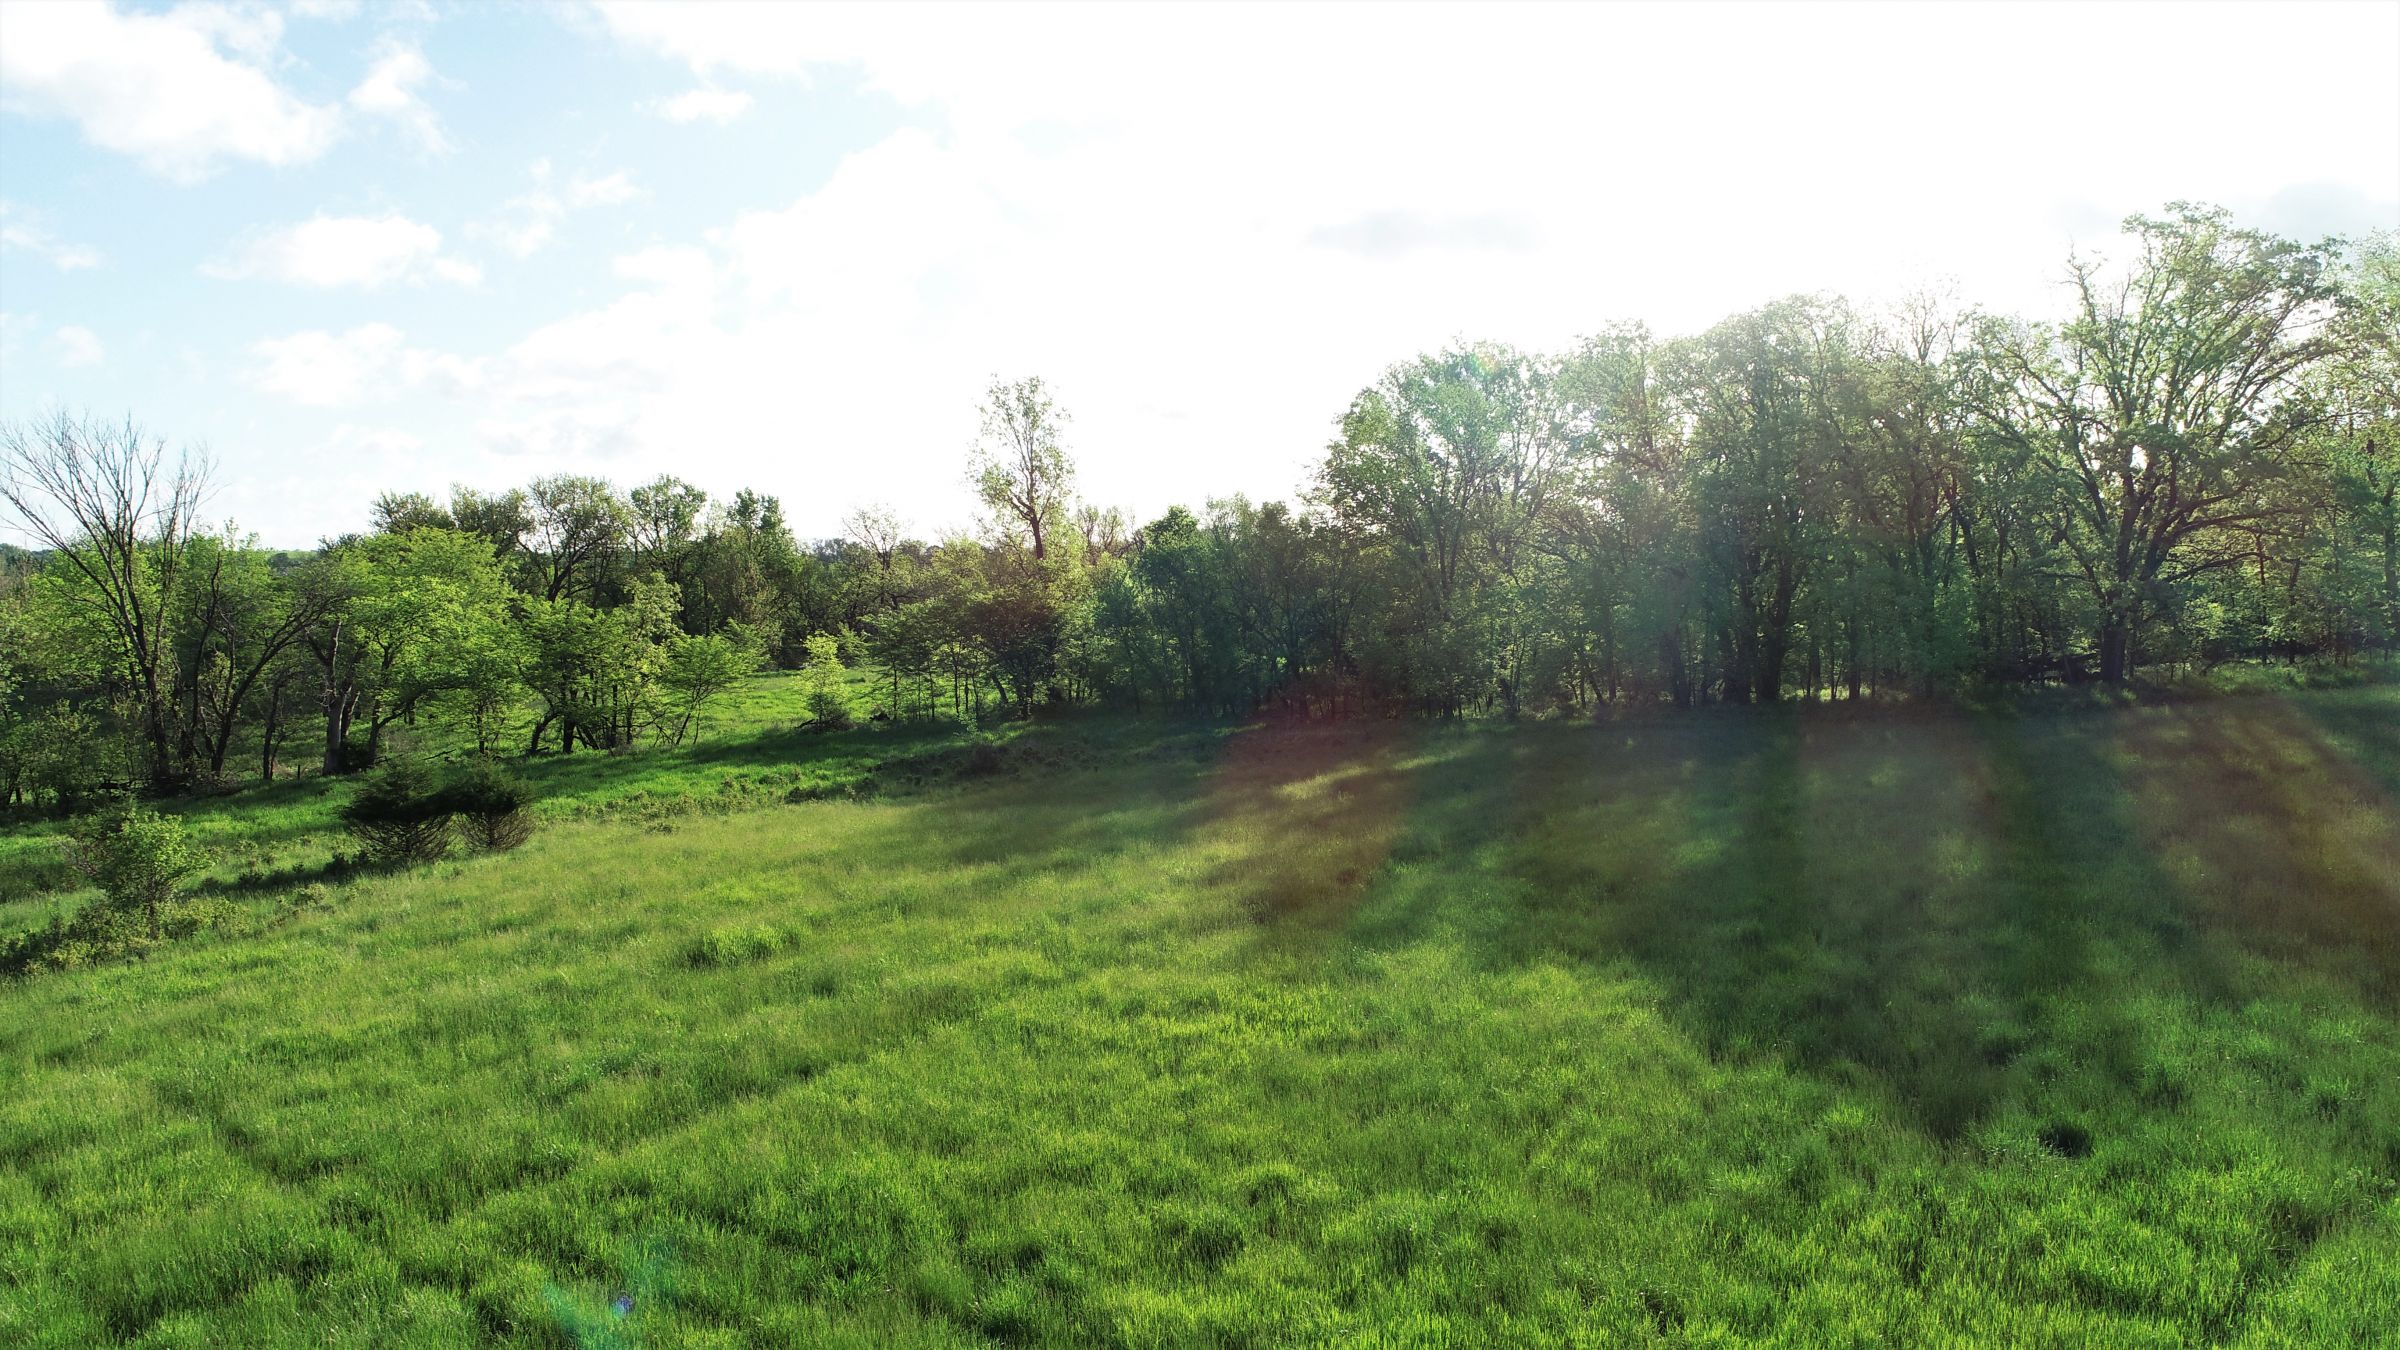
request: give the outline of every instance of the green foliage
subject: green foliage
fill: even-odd
[[[0,977],[24,977],[147,958],[167,945],[206,931],[249,932],[249,916],[230,901],[217,897],[188,897],[163,904],[155,927],[142,913],[113,904],[90,904],[42,925],[0,935]]]
[[[480,756],[468,759],[450,777],[440,791],[440,804],[453,814],[470,844],[485,851],[507,851],[521,846],[531,837],[534,827],[532,808],[539,796],[529,784],[496,761]]]
[[[667,700],[666,721],[673,726],[666,743],[680,744],[703,709],[760,666],[764,645],[755,632],[738,624],[720,634],[680,634],[666,640],[659,680]]]
[[[397,867],[437,860],[447,854],[451,841],[453,805],[448,789],[422,759],[403,755],[381,763],[356,789],[340,811],[340,820],[360,846],[367,861],[382,866]]]
[[[118,765],[99,718],[88,711],[62,702],[27,717],[0,709],[0,806],[17,799],[63,813],[76,811],[100,791]]]
[[[1037,562],[1046,559],[1071,528],[1069,516],[1073,501],[1073,465],[1061,444],[1066,417],[1039,376],[1012,382],[995,381],[987,391],[982,410],[982,432],[970,469],[970,480],[991,517],[993,528]]]
[[[99,813],[80,824],[67,848],[68,863],[101,891],[107,902],[119,913],[143,918],[153,939],[163,936],[163,913],[172,906],[184,884],[207,868],[211,858],[188,837],[182,820],[128,804]]]
[[[813,723],[828,729],[839,730],[852,726],[853,716],[844,677],[845,668],[840,653],[840,639],[834,634],[816,634],[806,640],[807,662],[801,673],[806,707]]]

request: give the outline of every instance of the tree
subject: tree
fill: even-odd
[[[789,532],[777,497],[741,488],[730,503],[720,504],[698,546],[691,585],[686,587],[684,623],[691,632],[715,632],[730,624],[741,624],[761,636],[773,656],[788,661],[794,653],[795,628],[806,633],[801,609],[807,563]]]
[[[682,634],[666,642],[658,678],[665,695],[673,730],[664,733],[667,745],[680,745],[704,707],[758,668],[763,656],[763,646],[754,633],[737,625],[720,634]]]
[[[847,728],[852,723],[852,715],[845,687],[845,667],[840,656],[838,637],[820,632],[806,639],[808,659],[802,673],[805,704],[815,725],[836,730]]]
[[[208,492],[211,466],[206,454],[184,451],[169,460],[163,441],[150,437],[131,419],[118,426],[76,419],[62,412],[41,423],[0,428],[0,498],[18,525],[53,555],[45,574],[56,581],[60,598],[108,640],[107,663],[131,698],[145,748],[147,773],[153,784],[176,784],[182,777],[175,755],[176,687],[168,598],[175,589],[195,527],[195,514]]]
[[[2362,625],[2388,645],[2400,642],[2400,235],[2384,234],[2365,243],[2345,277],[2347,297],[2335,354],[2319,374],[2318,401],[2325,415],[2336,504],[2346,515],[2347,529],[2357,531],[2374,578]],[[2331,546],[2340,550],[2346,525],[2339,520],[2331,526]],[[2338,551],[2332,560],[2335,584],[2340,586],[2343,557]]]
[[[605,480],[579,475],[557,475],[534,479],[526,498],[531,525],[526,541],[543,599],[557,602],[579,584],[589,597],[607,563],[626,543],[633,521],[630,509]]]
[[[414,492],[385,492],[377,497],[370,512],[372,528],[377,533],[402,534],[417,528],[452,529],[457,525],[451,512],[425,494]]]
[[[528,606],[526,628],[531,650],[528,680],[545,705],[532,733],[527,753],[538,752],[550,725],[560,725],[562,750],[571,753],[578,743],[607,750],[628,750],[657,719],[658,678],[668,642],[677,634],[674,588],[655,576],[632,583],[627,603],[606,610],[569,597]]]
[[[1976,409],[1996,436],[2025,453],[2040,477],[2065,547],[2095,606],[2099,676],[2112,684],[2126,679],[2145,622],[2163,607],[2172,583],[2242,561],[2240,551],[2211,547],[2212,535],[2283,511],[2273,490],[2298,439],[2316,420],[2312,401],[2299,396],[2308,370],[2331,351],[2335,248],[2330,244],[2303,245],[2235,226],[2223,210],[2176,203],[2163,217],[2133,216],[2124,223],[2140,252],[2121,274],[2090,258],[2070,260],[2075,316],[2057,329],[1992,321],[1980,333],[1980,378],[1971,387]]]
[[[456,529],[483,538],[505,564],[525,547],[525,539],[535,528],[525,492],[520,489],[488,494],[463,486],[454,486],[449,513]]]
[[[178,674],[175,682],[182,725],[179,749],[185,777],[222,778],[237,728],[256,686],[285,653],[298,645],[338,599],[312,572],[296,580],[276,575],[251,539],[236,538],[229,529],[225,534],[195,536],[174,597],[172,621]]]
[[[440,805],[450,812],[474,846],[493,853],[518,848],[530,838],[534,825],[531,809],[537,798],[530,785],[487,756],[477,755],[462,765],[442,788]]]
[[[654,571],[666,577],[682,593],[690,584],[695,552],[708,506],[707,493],[671,475],[662,475],[650,483],[633,489],[628,495],[630,559],[635,572]]]
[[[988,390],[982,412],[982,432],[971,465],[970,479],[998,528],[1011,538],[1027,545],[1035,561],[1046,559],[1050,542],[1063,525],[1072,500],[1073,467],[1059,440],[1068,415],[1058,408],[1038,376],[1013,382],[994,382]]]
[[[906,539],[906,528],[898,515],[886,505],[874,504],[851,512],[843,521],[843,537],[874,562],[879,571],[888,574],[892,571],[899,551]]]
[[[528,659],[526,637],[514,614],[513,594],[487,539],[461,531],[422,527],[400,535],[378,535],[331,548],[311,576],[323,596],[321,613],[306,637],[322,671],[326,773],[341,773],[349,767],[352,724],[363,712],[368,728],[366,755],[370,763],[380,751],[384,728],[431,701],[448,704],[469,723],[480,749],[489,745],[495,722],[516,697]]]
[[[448,852],[455,803],[425,764],[405,755],[381,764],[353,793],[339,813],[346,828],[360,843],[367,860],[386,867],[438,860]]]
[[[1495,686],[1511,700],[1527,654],[1513,590],[1527,561],[1533,529],[1560,483],[1574,444],[1555,400],[1555,365],[1498,345],[1460,347],[1395,368],[1353,401],[1317,475],[1317,498],[1343,523],[1386,549],[1397,571],[1381,629],[1392,682],[1427,710],[1454,715]]]

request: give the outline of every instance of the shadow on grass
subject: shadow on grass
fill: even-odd
[[[1673,1017],[1718,1056],[1779,1058],[1840,1080],[1879,1084],[1929,1136],[1955,1140],[2020,1088],[2081,1074],[2098,1090],[2174,1100],[2180,1089],[2149,1066],[2140,998],[2163,989],[2227,1007],[2253,996],[2242,952],[2327,973],[2369,1000],[2389,998],[2399,955],[2400,813],[2372,779],[2276,699],[2025,717],[1926,712],[1871,718],[1815,716],[1804,710],[1722,710],[1672,721],[1431,734],[1413,755],[1357,733],[1327,732],[1308,744],[1236,741],[1216,786],[1246,845],[1231,869],[1260,916],[1339,931],[1366,948],[1453,941],[1493,966],[1564,960],[1624,966],[1656,982]]]
[[[1251,726],[1232,738],[1207,778],[1208,824],[1236,847],[1235,856],[1216,865],[1213,879],[1234,889],[1247,918],[1288,939],[1321,939],[1344,930],[1388,861],[1406,818],[1416,776],[1403,766],[1415,728],[1386,720],[1333,724],[1284,721]]]
[[[2341,979],[2380,1003],[2400,995],[2400,814],[2373,750],[2400,750],[2400,730],[2380,725],[2345,725],[2335,716],[2335,736],[2283,699],[2253,699],[2222,710],[2180,709],[2127,720],[2114,730],[2126,783],[2136,796],[2143,843],[2179,880],[2194,920],[2238,935],[2246,947],[2281,962],[2307,966]],[[2370,751],[2364,757],[2346,753],[2338,739]]]

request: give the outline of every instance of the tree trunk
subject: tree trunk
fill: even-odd
[[[2125,684],[2128,673],[2129,626],[2122,615],[2112,608],[2104,611],[2099,637],[2099,677],[2103,683],[2114,686]]]
[[[2400,510],[2395,510],[2394,491],[2387,490],[2384,501],[2383,554],[2383,579],[2388,620],[2387,645],[2400,645]]]

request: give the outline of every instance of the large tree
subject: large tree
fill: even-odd
[[[1073,499],[1073,466],[1061,443],[1067,415],[1055,402],[1039,376],[1012,382],[994,382],[988,389],[982,411],[982,431],[971,465],[971,480],[998,528],[1029,548],[1036,561],[1046,559],[1053,537],[1065,527]]]
[[[107,639],[106,660],[128,696],[144,749],[146,771],[153,784],[174,784],[184,776],[175,753],[177,738],[176,675],[169,599],[176,587],[209,485],[211,465],[205,453],[185,451],[169,457],[164,443],[129,420],[119,425],[78,419],[62,413],[37,423],[0,428],[0,498],[18,527],[53,555],[46,574],[55,580],[61,599]]]
[[[2234,225],[2221,210],[2178,203],[2161,216],[2133,216],[2123,226],[2137,250],[2127,267],[2079,256],[2069,263],[2075,315],[2057,328],[1993,321],[1981,333],[1981,378],[1972,387],[1978,410],[1996,436],[2025,453],[2041,477],[2061,538],[2094,608],[2099,675],[2111,683],[2126,679],[2144,623],[2159,612],[2173,583],[2243,560],[2239,551],[2209,547],[2211,533],[2265,518],[2287,508],[2276,492],[2291,450],[2316,419],[2316,403],[2302,396],[2304,375],[2332,349],[2336,245],[2298,243]]]

